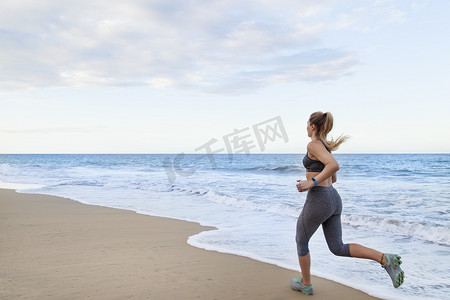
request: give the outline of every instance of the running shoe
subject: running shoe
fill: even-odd
[[[303,278],[299,277],[296,279],[291,279],[291,281],[290,285],[293,290],[299,291],[307,295],[311,295],[313,294],[313,290],[312,285],[305,286],[302,281],[302,279]]]
[[[400,267],[401,262],[402,264],[401,258],[399,255],[386,253],[385,256],[385,264],[381,266],[387,271],[387,272],[391,278],[394,287],[397,288],[403,284],[404,280],[404,272]]]

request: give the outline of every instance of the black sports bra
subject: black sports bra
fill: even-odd
[[[308,152],[307,152],[303,160],[303,164],[306,169],[306,172],[321,172],[325,167],[325,166],[322,162],[318,160],[314,160],[310,158],[309,159]]]
[[[307,152],[303,160],[303,164],[306,169],[306,172],[322,172],[325,167],[325,166],[322,162],[318,160],[314,160],[309,157]],[[328,149],[328,148],[326,149],[330,152]]]

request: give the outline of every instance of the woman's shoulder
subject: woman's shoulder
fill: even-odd
[[[310,142],[309,142],[307,146],[307,151],[310,152],[315,152],[324,150],[328,151],[328,150],[324,144],[321,140],[314,140]]]
[[[311,148],[320,147],[322,145],[323,147],[323,143],[322,141],[317,139],[318,140],[313,140],[308,143],[307,148]]]

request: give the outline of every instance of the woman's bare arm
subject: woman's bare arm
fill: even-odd
[[[313,141],[308,144],[307,148],[308,152],[325,165],[325,168],[316,177],[315,175],[315,180],[319,183],[331,177],[336,174],[340,167],[337,162],[334,158],[332,154],[328,151],[322,143],[318,141],[317,142]]]

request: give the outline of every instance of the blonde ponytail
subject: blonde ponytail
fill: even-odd
[[[318,138],[322,141],[329,151],[333,151],[337,150],[340,145],[348,139],[348,136],[342,136],[344,135],[339,136],[336,140],[332,139],[327,141],[327,134],[332,130],[333,126],[333,115],[329,112],[324,113],[320,112],[316,112],[311,115],[309,121],[310,125],[316,124],[316,134]]]

